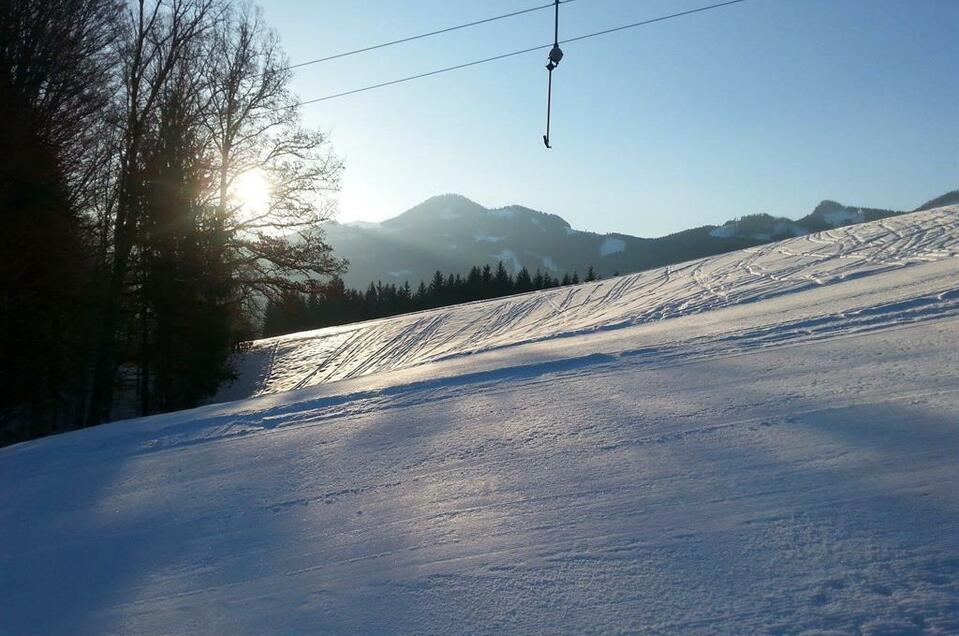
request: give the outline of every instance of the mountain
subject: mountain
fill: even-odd
[[[845,206],[833,201],[822,201],[811,214],[796,221],[766,214],[747,215],[719,226],[704,226],[652,239],[616,233],[602,234],[574,229],[562,217],[515,205],[490,210],[461,195],[447,194],[433,197],[395,217],[379,223],[331,223],[327,228],[328,237],[337,254],[348,259],[351,265],[344,278],[349,287],[363,288],[372,281],[396,282],[428,280],[436,270],[465,274],[471,266],[501,261],[514,272],[524,266],[557,274],[576,271],[582,274],[592,265],[601,276],[638,271],[843,226],[886,218],[902,212]],[[952,193],[927,204],[936,207],[948,204],[958,193]]]

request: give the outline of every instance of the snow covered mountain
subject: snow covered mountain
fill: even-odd
[[[959,280],[959,205],[835,229],[609,280],[260,341],[246,359],[243,377],[231,390],[240,401],[106,425],[0,449],[0,598],[0,634],[608,633],[959,634]]]
[[[825,200],[809,215],[796,221],[763,214],[747,216],[720,226],[703,226],[652,240],[623,234],[602,235],[573,229],[563,218],[516,205],[490,210],[460,195],[444,195],[430,199],[396,217],[380,223],[330,224],[327,232],[336,253],[350,260],[350,268],[345,277],[347,285],[362,289],[375,280],[401,283],[408,279],[414,287],[420,280],[428,280],[437,269],[450,273],[466,274],[471,266],[501,261],[514,272],[524,265],[532,271],[538,268],[556,275],[577,271],[582,275],[591,265],[603,276],[638,271],[851,224],[877,220],[898,214],[894,211],[849,207]]]

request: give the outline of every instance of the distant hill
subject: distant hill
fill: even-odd
[[[931,200],[919,207],[916,211],[923,211],[945,206],[950,205],[955,205],[959,204],[959,190],[955,190]]]
[[[833,201],[823,201],[808,215],[796,221],[766,214],[747,215],[719,226],[704,226],[653,239],[616,233],[602,234],[574,229],[562,217],[515,205],[490,210],[461,195],[447,194],[433,197],[395,217],[380,223],[334,223],[327,227],[328,237],[337,254],[350,260],[349,272],[344,277],[348,286],[364,288],[370,281],[396,282],[428,280],[435,271],[465,274],[472,265],[501,261],[514,272],[524,266],[559,274],[576,271],[583,273],[592,265],[601,276],[632,272],[843,226],[887,218],[904,212],[847,206]],[[933,200],[918,209],[923,210],[959,201],[959,190]]]

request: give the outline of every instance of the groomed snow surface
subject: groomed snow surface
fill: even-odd
[[[127,421],[0,449],[0,634],[653,633],[696,634],[956,634],[959,626],[959,208],[952,207],[846,228],[613,280],[263,341],[250,353],[234,395],[257,393],[258,397],[160,416]]]

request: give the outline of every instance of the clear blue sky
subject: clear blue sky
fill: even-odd
[[[426,79],[304,107],[304,122],[327,130],[347,167],[340,199],[340,220],[379,220],[392,216],[437,193],[458,192],[490,207],[516,203],[562,215],[576,228],[653,236],[758,211],[800,217],[824,197],[864,206],[910,208],[959,185],[959,4],[958,0],[749,0],[742,4],[564,46],[566,57],[554,77],[553,151],[542,147],[545,107],[545,50]],[[300,61],[540,4],[545,0],[392,0],[261,0],[267,20],[278,30],[292,62]],[[542,11],[468,30],[298,70],[294,88],[304,100],[550,41],[552,12]],[[708,4],[711,0],[576,0],[561,9],[561,39]]]

